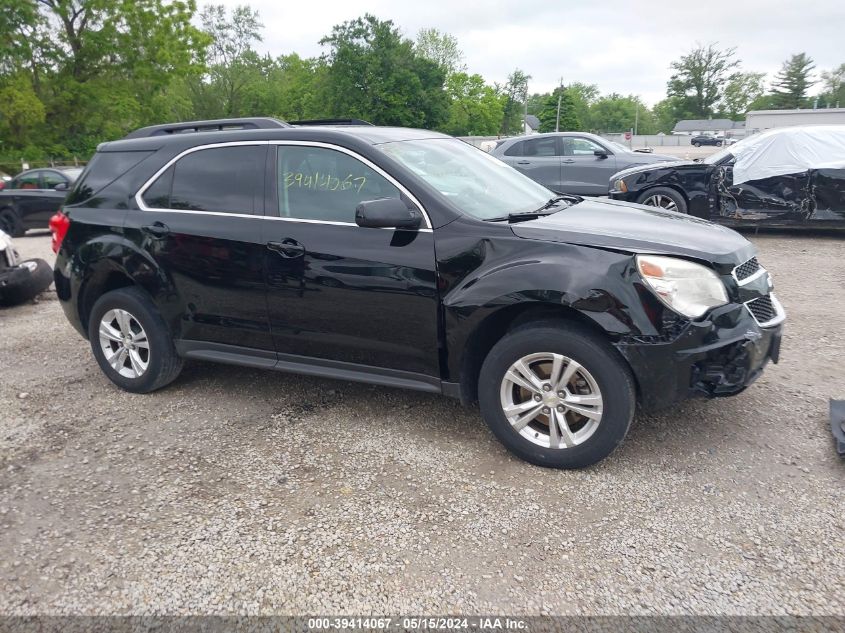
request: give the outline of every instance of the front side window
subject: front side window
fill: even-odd
[[[50,171],[43,171],[42,174],[42,178],[43,188],[47,189],[51,189],[60,184],[67,183],[67,179],[61,175],[56,172]]]
[[[190,153],[181,158],[156,179],[144,192],[142,197],[146,205],[153,208],[245,214],[263,214],[263,176],[266,147],[248,145],[202,149]]]
[[[606,152],[604,147],[588,139],[580,137],[567,137],[563,138],[565,155],[570,156],[594,156],[596,151]]]
[[[387,198],[400,198],[400,191],[383,176],[356,158],[340,151],[321,147],[279,145],[277,163],[278,201],[280,217],[322,221],[355,223],[355,208],[363,201]]]
[[[411,171],[437,191],[462,213],[481,219],[498,218],[512,213],[529,212],[542,207],[554,194],[549,190],[498,159],[460,140],[451,138],[433,138],[429,139],[389,142],[375,146]]]

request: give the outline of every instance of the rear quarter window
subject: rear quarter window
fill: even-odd
[[[152,151],[134,151],[132,152],[100,152],[96,153],[77,181],[67,199],[65,204],[75,204],[83,202],[89,199],[153,153]]]

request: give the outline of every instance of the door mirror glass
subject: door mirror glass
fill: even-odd
[[[420,226],[422,218],[420,212],[415,209],[408,207],[404,201],[398,198],[384,198],[380,199],[363,201],[358,204],[355,211],[355,220],[357,225],[362,227],[375,228],[415,229]]]

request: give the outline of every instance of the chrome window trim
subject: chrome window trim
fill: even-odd
[[[769,293],[769,297],[775,310],[775,316],[768,321],[760,323],[748,304],[760,298],[761,297],[756,297],[756,298],[744,303],[743,305],[758,325],[759,327],[764,328],[773,327],[783,323],[786,319],[786,313],[778,299],[775,297],[774,293]]]
[[[264,140],[262,141],[234,141],[199,145],[187,149],[173,157],[158,170],[139,188],[134,197],[139,209],[150,212],[199,214],[272,220],[279,221],[359,227],[353,222],[328,221],[299,218],[287,218],[275,215],[232,213],[216,211],[170,209],[150,207],[144,203],[143,194],[165,171],[186,155],[207,149],[236,146],[263,146],[278,145],[319,147],[341,152],[358,160],[386,179],[404,194],[420,211],[425,221],[425,227],[416,230],[420,232],[432,232],[432,226],[429,215],[421,203],[408,189],[392,176],[365,157],[344,147],[326,142],[290,140]]]

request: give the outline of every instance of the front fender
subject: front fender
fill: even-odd
[[[479,240],[463,255],[464,265],[472,258],[475,267],[462,277],[450,277],[450,261],[440,261],[440,270],[448,285],[442,294],[443,314],[449,377],[459,376],[464,352],[471,337],[487,320],[504,311],[516,312],[538,308],[574,313],[605,333],[612,340],[619,340],[633,336],[656,336],[660,333],[645,308],[654,296],[641,287],[631,254],[569,244],[555,244],[553,248],[546,242],[534,242],[514,237],[513,239]]]

